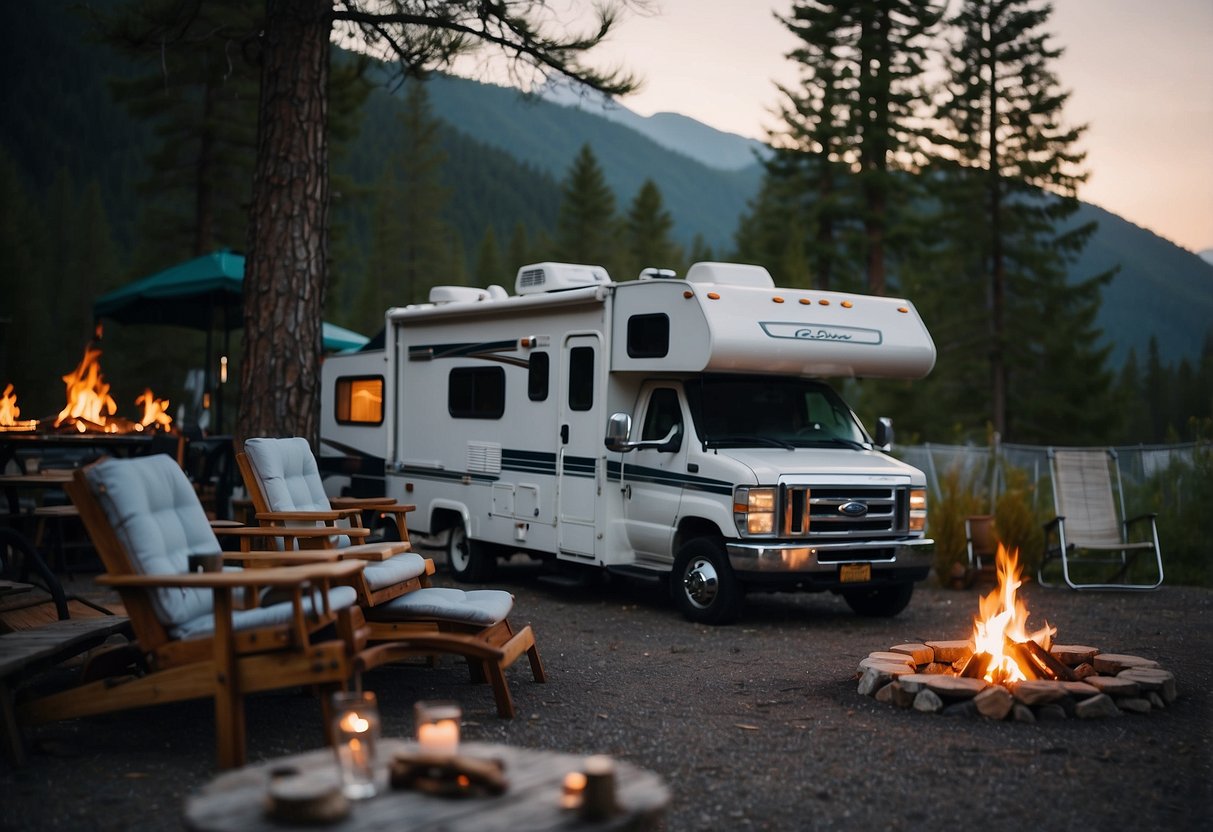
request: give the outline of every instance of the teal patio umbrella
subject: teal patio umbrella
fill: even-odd
[[[243,282],[245,257],[226,248],[175,265],[149,276],[137,280],[97,298],[93,304],[95,320],[105,318],[124,324],[156,324],[177,326],[204,331],[207,336],[205,376],[205,386],[208,391],[212,389],[211,336],[216,327],[224,332],[224,355],[229,352],[228,343],[231,330],[242,327]],[[322,336],[324,350],[334,351],[360,348],[369,340],[358,333],[324,322]],[[216,428],[222,432],[222,397],[217,397]]]

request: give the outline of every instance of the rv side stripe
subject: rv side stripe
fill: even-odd
[[[525,451],[514,448],[502,448],[501,453],[501,471],[523,471],[534,474],[545,474],[552,477],[556,476],[556,454],[539,451]],[[598,472],[598,460],[591,456],[565,456],[560,472],[569,477],[594,477]]]
[[[409,351],[410,359],[450,358],[461,357],[483,353],[505,351],[511,351],[518,348],[516,339],[507,341],[450,343],[446,344],[426,344],[410,346]]]
[[[548,452],[525,451],[517,449],[502,449],[502,470],[521,471],[554,476],[556,472],[556,454]]]
[[[682,474],[646,467],[626,465],[628,480],[654,483],[654,484],[674,486],[711,493],[729,495],[733,494],[733,485],[729,482]],[[621,463],[609,460],[607,475],[609,481],[621,481]]]

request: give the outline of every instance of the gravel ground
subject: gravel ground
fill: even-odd
[[[1095,721],[1025,724],[926,715],[878,703],[855,692],[854,667],[866,653],[906,641],[967,638],[980,593],[919,586],[908,609],[892,620],[859,619],[833,595],[754,595],[740,624],[718,628],[689,624],[651,587],[622,583],[576,591],[538,580],[533,568],[510,564],[498,582],[518,596],[512,621],[534,626],[550,683],[534,685],[523,660],[510,671],[518,719],[497,720],[489,690],[467,682],[466,668],[448,658],[437,668],[384,668],[367,677],[365,686],[378,692],[385,735],[410,735],[412,702],[422,698],[454,698],[463,705],[465,738],[572,752],[612,754],[663,774],[672,789],[667,830],[913,829],[980,826],[984,831],[1036,829],[1207,830],[1213,778],[1212,590],[1168,586],[1151,593],[1078,593],[1030,587],[1025,592],[1034,627],[1046,620],[1058,628],[1058,640],[1154,658],[1178,677],[1179,699],[1164,711]],[[182,800],[215,773],[211,705],[192,702],[44,726],[29,732],[30,762],[22,770],[0,769],[0,829],[179,829]],[[319,746],[318,705],[308,696],[289,692],[255,697],[248,704],[250,762]]]

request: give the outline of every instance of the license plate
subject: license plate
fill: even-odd
[[[841,583],[850,583],[867,582],[871,580],[871,564],[867,563],[856,563],[852,564],[842,564],[839,568],[839,579]]]

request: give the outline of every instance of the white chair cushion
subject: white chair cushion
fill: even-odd
[[[406,552],[394,556],[386,561],[376,562],[369,562],[362,572],[371,590],[378,590],[405,581],[420,577],[425,573],[426,565],[426,559],[414,552]]]
[[[307,441],[300,437],[280,438],[258,437],[245,440],[243,448],[270,512],[309,511],[331,511],[331,505],[325,492],[316,460]],[[351,542],[347,535],[337,535],[330,539],[337,548],[349,546]]]
[[[315,458],[307,441],[301,437],[281,438],[268,438],[262,437],[245,440],[244,450],[264,493],[270,511],[298,511],[331,510]]]
[[[379,621],[434,620],[473,625],[488,626],[504,621],[512,609],[514,599],[511,593],[501,590],[474,590],[470,591],[441,587],[427,587],[407,593],[388,602],[366,610],[367,619]]]
[[[285,624],[290,622],[293,614],[293,604],[289,602],[280,602],[261,607],[233,611],[233,628],[238,631]],[[197,638],[212,635],[214,626],[213,614],[208,613],[173,628],[169,633],[179,639]],[[347,608],[356,603],[357,593],[352,587],[344,586],[331,587],[328,594],[330,609],[337,610]],[[305,614],[311,614],[316,605],[314,596],[318,593],[305,594],[303,606]]]
[[[180,467],[170,456],[164,454],[128,459],[108,459],[86,469],[85,477],[131,561],[132,569],[141,574],[178,574],[188,571],[188,557],[194,554],[219,554],[221,548],[193,489]],[[212,598],[210,589],[166,588],[152,591],[151,598],[157,617],[170,631],[176,626],[211,613]]]
[[[221,554],[221,548],[194,490],[176,461],[165,454],[137,458],[105,460],[85,470],[86,479],[130,559],[132,568],[140,574],[177,574],[187,572],[190,554]],[[211,589],[163,588],[149,593],[158,619],[173,638],[201,637],[213,632],[213,597]],[[285,623],[291,620],[293,605],[282,603],[233,612],[233,626],[240,630]],[[332,609],[347,608],[356,602],[356,590],[345,586],[331,588],[328,599]],[[311,610],[313,598],[305,598],[305,609]]]

